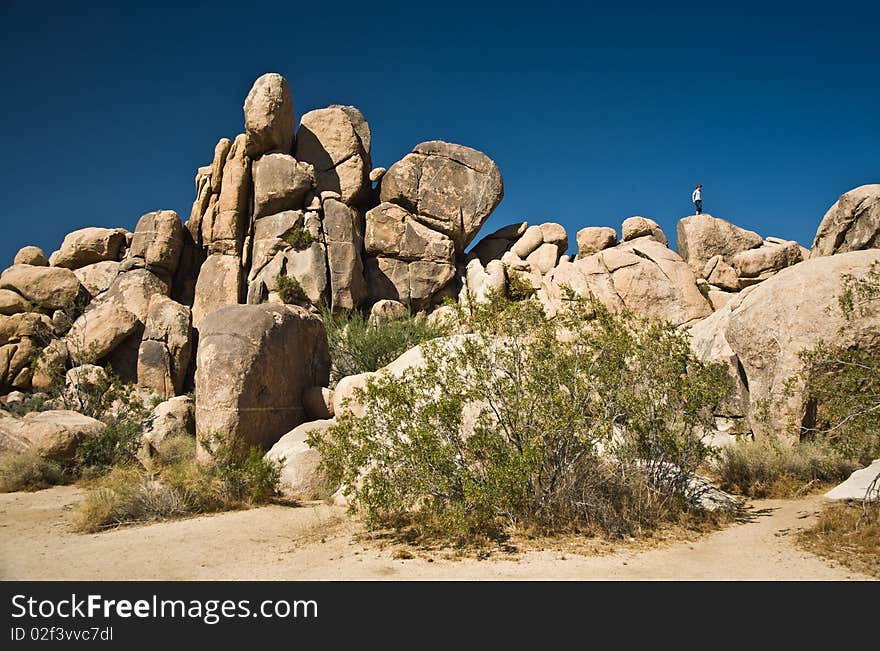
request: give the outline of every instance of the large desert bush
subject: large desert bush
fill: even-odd
[[[488,306],[472,306],[468,336],[431,341],[423,346],[425,363],[396,377],[380,374],[356,397],[367,409],[363,418],[340,414],[336,426],[311,436],[310,444],[319,450],[332,481],[339,481],[373,526],[382,526],[416,518],[428,532],[455,539],[497,534],[513,527],[535,528],[545,532],[592,530],[615,535],[633,535],[689,508],[688,480],[708,454],[701,437],[712,425],[712,409],[730,388],[723,367],[694,360],[684,335],[670,325],[640,319],[628,313],[614,314],[598,303],[570,297],[569,308],[550,322],[534,299],[511,302],[496,295]]]

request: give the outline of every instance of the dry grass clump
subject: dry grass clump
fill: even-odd
[[[26,452],[11,453],[0,456],[0,492],[4,493],[22,491],[35,491],[65,482],[67,475],[64,468],[59,464],[44,458],[38,453],[34,451],[24,451]]]
[[[834,560],[851,569],[880,579],[880,504],[874,503],[866,506],[858,502],[843,502],[829,507],[821,513],[817,522],[813,527],[799,534],[798,541],[802,547],[818,555]]]
[[[723,490],[755,498],[784,498],[797,496],[846,479],[852,472],[860,467],[856,460],[846,458],[824,441],[803,441],[790,446],[772,438],[756,441],[741,441],[722,450],[713,467]]]

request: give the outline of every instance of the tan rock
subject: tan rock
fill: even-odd
[[[222,187],[223,169],[233,143],[229,138],[221,138],[215,147],[214,154],[210,170],[210,189],[212,194],[220,194]]]
[[[115,261],[102,261],[73,270],[76,277],[93,298],[108,290],[121,271],[122,263]]]
[[[0,315],[11,315],[31,311],[32,304],[15,291],[8,289],[0,289]]]
[[[127,261],[133,266],[142,266],[168,280],[177,269],[184,243],[182,226],[180,218],[175,211],[167,210],[160,210],[143,215],[139,220],[134,232],[131,245],[127,255]]]
[[[258,78],[249,92],[244,103],[245,128],[247,133],[246,150],[249,157],[256,158],[266,153],[276,151],[286,154],[291,152],[293,144],[295,128],[295,120],[294,105],[289,85],[283,77],[276,73],[266,73]]]
[[[69,269],[54,267],[48,267],[19,264],[6,269],[0,277],[0,288],[13,290],[35,305],[47,309],[59,309],[71,306],[85,292],[77,277]]]
[[[642,237],[650,237],[666,247],[668,240],[660,227],[655,221],[645,217],[639,216],[635,216],[625,219],[622,225],[622,238],[624,242],[630,241]]]
[[[795,241],[789,241],[785,245],[767,244],[758,248],[740,252],[734,256],[733,263],[740,277],[753,278],[758,277],[768,272],[774,272],[802,261],[800,245]]]
[[[160,403],[153,409],[144,424],[144,432],[141,438],[141,448],[138,454],[138,458],[146,467],[150,468],[153,462],[159,458],[162,444],[165,440],[176,437],[182,437],[195,438],[195,402],[190,396],[177,396]]]
[[[72,270],[103,261],[119,261],[120,253],[126,242],[125,229],[115,229],[90,227],[74,231],[66,235],[60,248],[49,258],[52,266],[68,268]]]
[[[403,304],[398,301],[387,299],[382,299],[375,302],[370,311],[369,322],[379,324],[406,318],[410,315],[410,310]]]
[[[380,201],[399,204],[416,216],[419,221],[433,229],[448,235],[455,243],[457,251],[463,251],[503,197],[503,180],[496,164],[484,154],[471,148],[437,141],[418,144],[412,152],[390,167],[381,182]]]
[[[383,167],[378,167],[371,170],[369,177],[370,182],[375,183],[379,182],[384,176],[387,171],[387,169]]]
[[[728,301],[713,314],[692,326],[688,332],[690,344],[697,358],[705,362],[722,363],[726,368],[731,381],[732,391],[716,411],[716,415],[738,418],[746,417],[749,409],[749,390],[744,371],[740,368],[739,359],[725,336],[729,326],[732,303]]]
[[[701,274],[709,260],[717,255],[721,255],[725,262],[729,265],[733,264],[733,258],[737,253],[762,246],[763,240],[759,234],[736,226],[727,221],[708,214],[688,216],[680,220],[677,226],[677,250],[680,256],[686,260],[696,274]]]
[[[617,245],[617,235],[615,229],[608,227],[587,227],[578,231],[576,236],[578,248],[578,257],[585,257],[593,254],[597,252],[611,247]]]
[[[506,295],[507,277],[505,265],[499,260],[491,260],[485,269],[478,258],[470,261],[466,268],[466,276],[468,295],[468,299],[472,299],[478,303],[488,303],[495,294]]]
[[[526,261],[531,267],[535,271],[543,275],[547,273],[556,266],[559,256],[559,249],[557,243],[547,243],[545,242],[527,256]]]
[[[324,326],[320,319],[297,307],[264,304],[228,306],[209,314],[201,323],[196,372],[196,425],[200,441],[213,434],[235,437],[249,444],[268,449],[286,433],[305,420],[302,393],[307,387],[327,385],[329,378],[329,357]]]
[[[97,435],[104,429],[105,425],[97,420],[73,411],[59,410],[27,413],[22,419],[7,417],[0,420],[0,438],[10,437],[23,441],[26,448],[32,449],[48,459],[59,461],[67,461],[72,460],[79,445],[85,438]]]
[[[296,158],[314,165],[318,193],[328,190],[338,192],[343,202],[350,205],[361,205],[371,196],[371,132],[368,124],[358,109],[352,106],[334,106],[311,111],[303,115],[297,136]]]
[[[826,213],[817,231],[810,254],[812,258],[855,250],[874,248],[880,248],[880,183],[857,187],[843,194]]]
[[[212,312],[225,306],[238,304],[241,295],[242,275],[241,259],[233,255],[213,254],[208,256],[201,268],[196,286],[194,303],[192,309],[192,316],[193,326],[198,329],[203,319]]]
[[[252,169],[254,188],[254,219],[288,210],[304,209],[306,195],[315,187],[315,171],[311,164],[299,161],[289,154],[274,153],[265,155],[253,162]]]
[[[44,252],[41,248],[34,246],[25,246],[18,251],[14,259],[14,265],[48,266],[47,258]]]
[[[710,289],[708,293],[708,299],[714,311],[718,311],[728,304],[731,299],[737,295],[734,293],[717,289]]]
[[[329,483],[326,473],[321,466],[321,457],[317,450],[311,448],[307,442],[308,436],[318,430],[324,430],[333,425],[336,421],[324,419],[301,424],[280,438],[272,447],[266,455],[266,459],[281,464],[279,491],[286,497],[305,500],[326,500],[340,487]]]
[[[414,216],[401,207],[391,203],[383,203],[367,213],[366,222],[365,247],[368,255],[392,257],[407,261],[428,260],[451,263],[454,259],[454,244],[450,238],[419,223]]]
[[[137,371],[138,385],[153,391],[164,401],[182,392],[191,358],[191,309],[161,295],[154,295],[150,301],[144,334],[140,345]]]
[[[740,288],[739,278],[735,269],[725,262],[723,256],[717,255],[708,261],[703,269],[701,278],[705,278],[709,283],[729,291],[738,291]]]
[[[522,235],[513,245],[510,250],[514,255],[523,260],[544,242],[541,226],[535,225],[528,227]]]
[[[564,227],[560,224],[553,222],[547,222],[540,225],[544,243],[556,244],[559,250],[559,255],[564,254],[568,247],[568,237]]]
[[[246,136],[239,133],[229,150],[223,169],[221,188],[214,209],[207,214],[202,225],[202,240],[211,253],[222,253],[230,255],[241,255],[241,249],[251,212],[251,160],[245,153]]]
[[[803,393],[798,384],[791,386],[791,394],[785,395],[786,382],[796,377],[801,367],[800,351],[814,348],[820,340],[839,346],[866,349],[880,347],[880,308],[867,303],[865,313],[850,321],[845,320],[837,304],[847,275],[862,276],[880,259],[880,250],[872,249],[816,258],[783,269],[751,290],[733,307],[725,334],[732,350],[736,353],[747,377],[750,397],[749,418],[752,430],[758,437],[787,433],[796,438],[800,425],[811,426],[809,419],[805,418]],[[767,420],[761,418],[761,406],[769,404]]]
[[[361,253],[364,245],[364,215],[357,210],[338,200],[329,199],[323,203],[324,213],[323,226],[330,280],[331,308],[335,311],[355,309],[361,305],[367,297],[368,292]]]

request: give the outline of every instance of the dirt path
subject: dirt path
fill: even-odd
[[[291,508],[278,506],[123,529],[97,534],[77,534],[70,531],[73,507],[83,497],[80,488],[60,487],[38,492],[0,495],[0,579],[108,580],[365,579],[422,579],[673,580],[856,580],[869,578],[828,562],[793,546],[792,534],[811,523],[824,498],[814,497],[793,501],[770,500],[755,502],[755,514],[750,522],[735,525],[692,542],[675,543],[669,547],[644,551],[624,551],[600,557],[545,551],[493,556],[488,560],[452,560],[420,551],[410,560],[393,559],[393,548],[357,541],[358,526],[338,507],[319,505]]]

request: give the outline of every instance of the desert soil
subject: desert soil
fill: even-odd
[[[870,578],[799,549],[793,542],[797,531],[809,526],[823,505],[823,498],[816,496],[795,500],[755,500],[750,519],[691,541],[677,541],[654,549],[624,548],[600,556],[558,551],[496,552],[483,561],[475,557],[453,558],[447,553],[408,548],[415,558],[397,559],[403,546],[366,539],[360,526],[339,507],[318,504],[295,507],[275,506],[119,529],[96,534],[81,534],[71,531],[75,505],[84,495],[77,487],[58,487],[37,492],[0,495],[0,580],[410,580],[542,580],[866,580]]]

